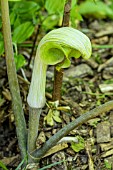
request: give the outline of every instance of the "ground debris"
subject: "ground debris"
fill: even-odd
[[[90,67],[86,64],[81,64],[79,65],[78,65],[75,67],[70,68],[64,72],[64,76],[69,77],[74,77],[72,78],[81,77],[85,77],[89,75],[89,76],[93,76],[93,70],[90,68],[92,67]]]
[[[113,139],[112,137],[111,142],[107,143],[100,143],[100,147],[102,151],[107,151],[111,149],[113,149]]]
[[[110,92],[113,91],[113,84],[100,84],[99,87],[102,93]]]
[[[102,122],[97,124],[97,130],[96,128],[97,132],[97,143],[109,142],[111,140],[110,135],[110,123],[107,121]]]

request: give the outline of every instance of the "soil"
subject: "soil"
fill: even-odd
[[[54,121],[53,127],[51,126],[44,121],[44,117],[47,115],[48,109],[47,105],[44,108],[41,117],[39,133],[39,136],[36,143],[37,147],[45,142],[49,137],[57,132],[61,128],[87,111],[92,109],[108,101],[113,100],[113,47],[108,46],[113,44],[113,21],[99,20],[92,20],[87,23],[83,22],[80,26],[80,30],[86,34],[90,38],[93,45],[93,51],[91,59],[85,61],[83,58],[77,59],[72,58],[72,64],[69,69],[65,69],[64,74],[64,78],[62,88],[62,99],[59,106],[63,107],[67,106],[71,109],[65,112],[61,108],[60,114],[60,118],[61,122]],[[79,151],[74,151],[72,142],[65,142],[55,148],[53,152],[43,158],[40,162],[40,168],[50,164],[64,160],[66,160],[60,164],[46,169],[51,170],[89,170],[107,170],[111,169],[113,157],[113,111],[109,111],[100,115],[94,119],[90,120],[71,132],[67,137],[73,137],[78,139],[78,144],[83,143],[83,144]],[[15,169],[21,161],[16,134],[14,120],[14,115],[12,110],[11,101],[11,97],[8,83],[5,59],[5,55],[0,58],[0,160],[6,165],[9,170]],[[26,99],[27,97],[29,87],[29,83],[31,76],[32,63],[30,66],[26,66],[17,72],[21,93],[26,120],[28,123],[28,107]],[[52,100],[51,99],[53,79],[53,66],[48,67],[47,75],[46,96],[47,102]],[[31,49],[24,49],[24,48],[19,51],[24,54],[28,62],[29,59]],[[79,144],[76,148],[80,147]],[[25,74],[24,76],[23,71]],[[29,81],[24,80],[26,79]]]

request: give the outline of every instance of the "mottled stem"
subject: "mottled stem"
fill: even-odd
[[[66,4],[65,3],[64,12],[62,26],[64,27],[68,27],[69,25],[70,15],[71,5],[71,1],[73,0],[68,0]]]
[[[65,126],[65,127],[60,130],[54,135],[39,149],[35,150],[32,154],[32,156],[38,158],[36,159],[41,159],[49,149],[50,149],[54,146],[56,145],[56,144],[60,139],[68,134],[69,134],[69,132],[82,124],[87,122],[88,120],[93,118],[97,116],[102,113],[104,113],[112,109],[113,109],[113,100],[108,102],[107,102],[104,104],[94,109],[83,114],[79,117],[77,118],[73,121]]]
[[[36,141],[38,134],[39,122],[41,111],[42,109],[33,108],[29,107],[29,123],[28,138],[28,153],[32,152],[33,151],[36,149]],[[31,159],[33,158],[29,156],[31,155],[29,154],[28,160],[29,164],[31,162],[35,162],[35,160]]]
[[[20,93],[17,76],[16,71],[15,63],[14,60],[14,56],[12,43],[11,32],[10,24],[9,11],[8,0],[1,0],[1,4],[2,20],[3,32],[4,42],[6,58],[7,71],[9,84],[12,100],[13,112],[14,112],[17,135],[20,150],[21,152],[22,158],[23,160],[27,153],[27,135],[26,124],[23,111],[21,97],[20,98]]]
[[[61,69],[58,71],[55,67],[54,69],[54,82],[53,89],[52,100],[55,101],[60,100],[61,96],[61,89],[62,85],[63,73],[63,69]]]
[[[60,100],[61,96],[61,91],[63,76],[63,69],[61,69],[58,71],[55,67],[54,70],[54,78],[53,89],[52,100],[55,101]],[[65,27],[69,26],[70,14],[71,4],[71,0],[68,0],[66,4],[65,3],[64,12],[62,26]]]

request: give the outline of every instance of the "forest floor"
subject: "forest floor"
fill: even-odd
[[[108,22],[100,20],[94,20],[86,24],[81,24],[80,30],[86,34],[90,38],[93,45],[93,51],[92,55],[90,59],[86,61],[82,58],[78,59],[72,59],[72,64],[70,68],[64,70],[64,76],[62,90],[62,98],[60,106],[67,106],[71,109],[66,112],[61,111],[59,116],[61,121],[59,124],[55,120],[53,126],[48,125],[44,120],[44,117],[47,115],[48,109],[47,105],[44,108],[41,116],[39,132],[39,136],[36,143],[37,147],[43,143],[60,129],[70,122],[78,117],[85,112],[94,108],[108,101],[113,100],[113,22],[111,21]],[[50,170],[109,170],[113,168],[111,167],[113,158],[113,110],[109,111],[111,112],[103,113],[95,118],[90,120],[72,131],[67,135],[75,138],[79,142],[75,143],[63,143],[54,148],[54,152],[49,153],[49,156],[46,156],[41,160],[40,165],[41,168],[47,165],[64,160],[66,160],[60,164],[47,169]],[[11,97],[9,89],[5,61],[5,57],[1,57],[0,60],[0,160],[6,165],[9,170],[16,168],[20,162],[20,156],[16,134],[15,129],[14,121],[14,117],[11,106]],[[31,76],[31,69],[27,65],[26,67],[18,71],[18,78],[20,86],[24,110],[27,123],[28,121],[28,106],[26,100],[28,92],[29,87],[29,83]],[[53,79],[53,67],[49,65],[47,73],[46,96],[47,102],[51,100],[52,89]],[[25,56],[29,58],[30,53],[28,52],[32,49],[24,49],[24,48],[20,50]],[[28,81],[25,80],[26,77]],[[23,71],[25,74],[24,76]]]

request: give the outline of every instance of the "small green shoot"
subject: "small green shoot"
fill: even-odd
[[[53,102],[49,102],[48,104],[46,103],[49,109],[49,111],[47,115],[44,119],[44,121],[46,121],[48,125],[53,126],[54,125],[54,121],[58,122],[59,123],[63,122],[62,121],[60,117],[60,111],[70,112],[68,111],[70,111],[70,107],[68,106],[60,106],[59,108],[58,104],[59,106],[59,102],[57,101]]]
[[[44,119],[44,121],[46,121],[48,125],[53,126],[54,125],[54,121],[58,122],[59,123],[63,122],[62,121],[60,117],[60,111],[57,110],[57,109],[59,102],[57,101],[53,102],[50,102],[47,104],[49,108],[49,111],[47,115]]]
[[[108,162],[108,160],[104,160],[105,169],[106,168],[109,170],[111,170],[112,166],[111,163]]]
[[[85,141],[84,140],[81,136],[77,136],[79,142],[78,143],[72,142],[71,144],[71,148],[76,152],[78,152],[84,149],[85,145]]]

